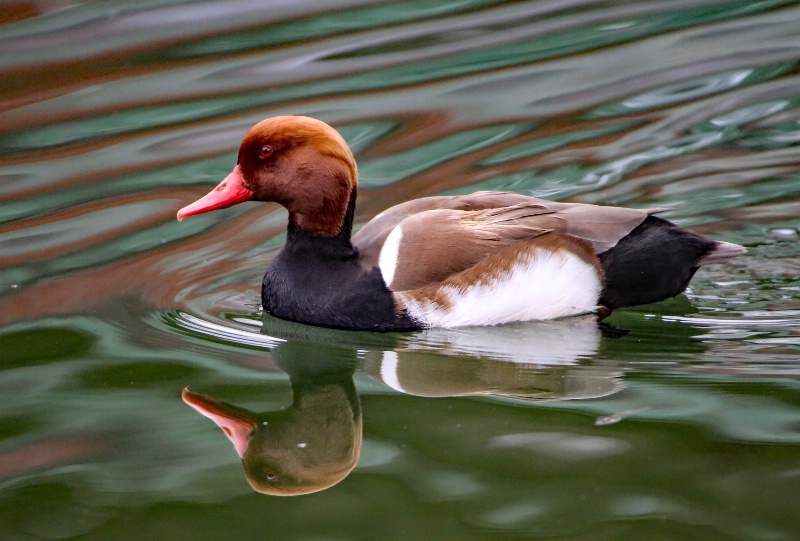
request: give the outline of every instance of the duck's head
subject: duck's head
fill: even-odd
[[[262,121],[251,128],[241,143],[236,167],[215,189],[197,201],[181,209],[177,215],[178,219],[252,200],[277,202],[289,211],[291,224],[314,234],[329,236],[337,235],[342,229],[348,207],[356,192],[358,175],[354,156],[341,135],[329,125],[316,119],[299,116],[279,116]]]

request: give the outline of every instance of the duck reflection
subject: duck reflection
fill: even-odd
[[[278,365],[289,374],[293,399],[289,407],[279,411],[258,413],[218,401],[184,388],[183,397],[185,402],[217,424],[233,443],[242,461],[246,477],[253,489],[264,494],[289,496],[312,493],[329,487],[342,480],[357,464],[362,439],[362,423],[360,406],[353,380],[355,358],[343,358],[341,349],[316,345],[313,350],[299,341],[279,345],[275,352]]]
[[[619,371],[612,366],[584,366],[579,361],[596,353],[601,334],[595,318],[582,318],[498,327],[387,334],[333,330],[296,324],[265,316],[262,333],[270,335],[272,361],[289,375],[293,399],[290,406],[280,411],[257,413],[184,389],[183,401],[215,422],[233,443],[242,461],[247,480],[256,491],[272,495],[299,495],[319,491],[338,483],[357,465],[362,439],[362,415],[353,377],[356,371],[404,394],[429,397],[492,396],[530,401],[600,397],[615,392],[619,387]]]
[[[447,329],[433,329],[407,335],[396,350],[368,353],[359,369],[404,394],[433,397],[472,396],[485,395],[531,401],[561,399],[595,398],[613,393],[620,388],[619,370],[612,366],[579,365],[580,361],[592,357],[600,347],[601,331],[595,316],[586,316],[552,321],[520,323],[500,326]]]

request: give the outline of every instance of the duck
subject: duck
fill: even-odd
[[[746,252],[743,246],[694,234],[657,215],[665,208],[636,209],[579,203],[550,201],[513,192],[483,191],[462,195],[422,197],[386,209],[354,233],[358,170],[354,154],[338,131],[321,120],[303,116],[276,116],[259,122],[248,131],[240,145],[236,166],[211,192],[177,211],[177,220],[249,201],[276,202],[288,211],[286,241],[263,275],[262,310],[277,318],[321,327],[382,332],[495,325],[521,321],[548,320],[594,313],[601,319],[618,309],[660,301],[683,293],[699,266],[726,262]]]

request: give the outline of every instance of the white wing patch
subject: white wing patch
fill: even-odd
[[[400,294],[409,315],[427,327],[441,327],[448,328],[481,325],[495,325],[517,321],[546,320],[582,314],[595,311],[602,288],[601,280],[596,269],[576,255],[565,250],[538,249],[531,253],[520,254],[520,259],[512,265],[509,271],[498,274],[494,279],[483,280],[466,288],[460,288],[450,284],[443,285],[440,291],[447,299],[448,303],[438,303],[431,300],[419,300],[409,295]]]
[[[403,235],[400,223],[392,229],[381,248],[378,263],[382,276],[387,287],[390,287],[397,267],[400,245]]]

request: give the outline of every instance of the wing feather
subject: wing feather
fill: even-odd
[[[411,215],[396,226],[396,231],[392,233],[393,242],[386,243],[384,250],[392,251],[391,257],[380,256],[381,270],[391,290],[396,291],[417,288],[437,282],[466,269],[505,247],[521,240],[530,239],[554,231],[564,231],[564,221],[552,215],[552,211],[533,206],[528,206],[482,211],[466,211],[446,209],[431,210]]]
[[[378,215],[353,236],[353,243],[359,251],[362,264],[369,268],[378,265],[389,234],[395,231],[394,238],[402,237],[398,245],[386,249],[398,251],[383,260],[394,267],[383,275],[391,277],[390,288],[395,291],[419,287],[441,280],[452,274],[466,269],[492,253],[516,241],[535,237],[551,231],[588,241],[597,255],[613,247],[645,220],[647,216],[667,209],[634,209],[586,204],[554,202],[514,193],[485,191],[459,196],[437,196],[413,200],[394,206]]]

